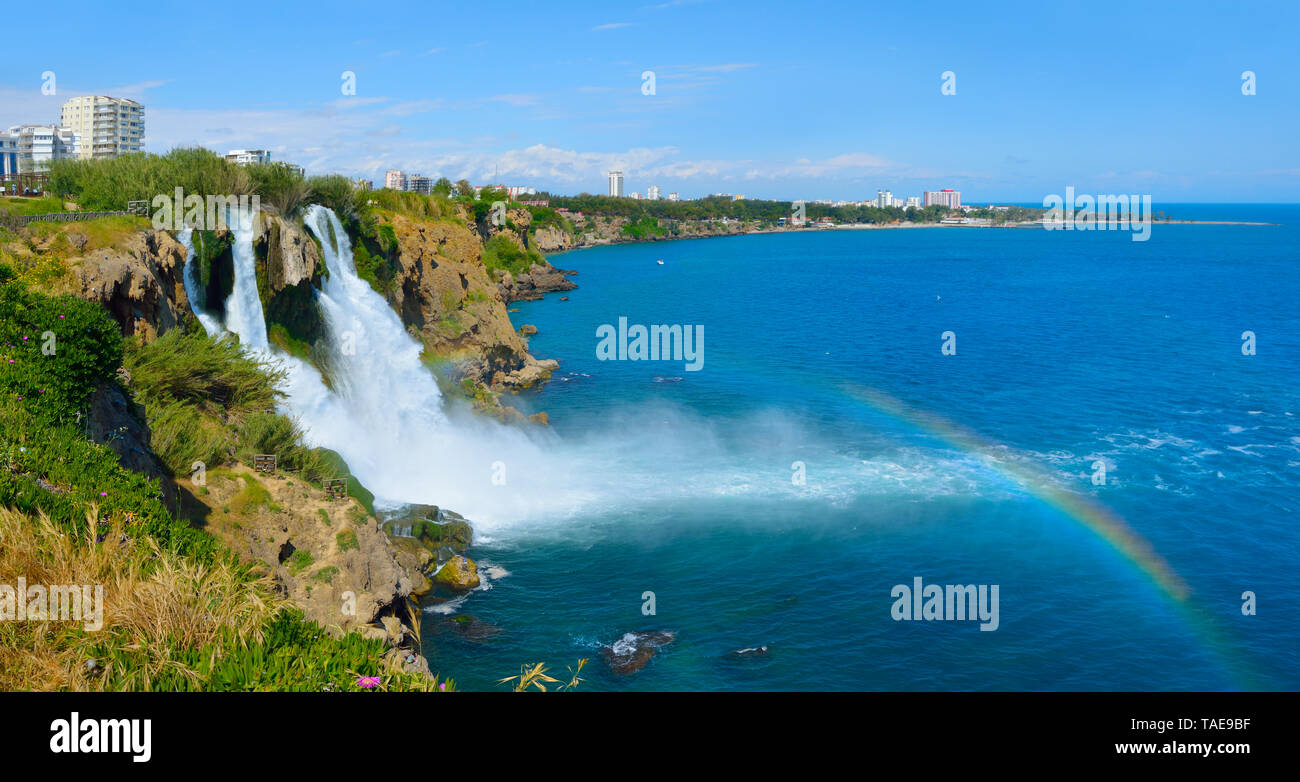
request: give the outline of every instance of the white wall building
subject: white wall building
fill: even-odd
[[[608,171],[608,195],[615,197],[622,197],[624,193],[624,179],[623,172],[619,170]]]
[[[918,196],[912,196],[906,198],[905,206],[908,208],[921,208],[922,204],[922,199]]]
[[[10,152],[16,152],[16,170],[12,173],[30,173],[46,169],[52,160],[76,157],[81,153],[81,136],[72,129],[49,125],[20,125],[11,127],[6,135],[11,143],[6,145]]]
[[[143,151],[145,127],[144,108],[142,104],[129,99],[104,96],[78,96],[68,100],[62,105],[60,125],[77,133],[80,138],[79,157],[103,159]]]
[[[3,131],[0,135],[0,176],[13,175],[19,173],[18,162],[18,133]]]
[[[407,177],[405,173],[399,170],[387,170],[385,177],[385,182],[384,187],[388,189],[403,191],[407,189]]]
[[[652,185],[648,187],[646,196],[647,200],[659,200],[661,191],[659,186],[655,185]]]
[[[924,195],[924,206],[940,205],[952,208],[959,208],[961,205],[960,192],[950,189],[946,189],[939,191],[927,191]]]
[[[249,149],[229,150],[225,155],[226,160],[240,165],[259,164],[270,163],[272,155],[268,150]]]
[[[681,196],[676,192],[670,192],[667,196],[667,200],[674,202],[679,201]]]

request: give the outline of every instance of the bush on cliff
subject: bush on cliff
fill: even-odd
[[[359,676],[378,676],[382,690],[452,689],[455,685],[404,672],[383,656],[384,644],[352,634],[334,638],[278,597],[269,581],[256,577],[211,536],[172,517],[161,501],[159,485],[122,467],[112,449],[88,441],[78,422],[91,388],[112,380],[122,353],[122,339],[103,309],[83,301],[51,298],[25,290],[9,268],[0,265],[0,328],[8,355],[0,371],[0,571],[23,576],[30,583],[102,586],[102,627],[88,628],[85,621],[0,622],[0,690],[356,690]],[[132,351],[139,380],[154,396],[205,414],[213,401],[205,383],[221,384],[252,424],[242,433],[254,446],[287,436],[284,423],[270,421],[251,407],[274,398],[265,368],[213,344],[175,336],[156,353]],[[56,331],[57,351],[47,354],[21,346],[31,330],[49,327]],[[201,355],[216,350],[217,359]]]
[[[545,263],[545,259],[535,250],[524,250],[506,234],[497,234],[485,243],[482,258],[485,266],[489,271],[503,269],[515,274],[526,273],[532,265]]]
[[[110,211],[125,210],[130,200],[151,201],[160,194],[172,198],[177,187],[187,196],[237,196],[254,193],[254,183],[247,170],[205,148],[175,148],[164,155],[134,154],[108,159],[61,159],[50,162],[48,189],[58,197],[74,199],[85,209],[91,211]]]
[[[284,370],[242,350],[237,343],[196,332],[187,334],[174,329],[150,345],[131,343],[125,357],[136,399],[144,405],[156,452],[176,474],[188,474],[195,460],[212,467],[231,461],[251,462],[254,454],[275,453],[280,470],[299,471],[303,479],[315,483],[333,474],[322,453],[305,445],[299,425],[273,410],[283,397]]]

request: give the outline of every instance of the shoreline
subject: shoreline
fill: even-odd
[[[626,244],[645,244],[696,239],[724,238],[749,235],[788,234],[833,230],[840,231],[946,228],[1046,229],[1044,222],[1027,222],[992,224],[984,223],[907,223],[885,224],[863,223],[836,224],[818,228],[769,228],[680,236],[658,236],[642,239],[624,238],[586,243],[578,243],[566,249],[552,251],[546,255],[547,259],[577,250]],[[1267,227],[1278,227],[1280,223],[1248,221],[1198,220],[1163,220],[1152,221],[1151,225],[1197,225]],[[1109,230],[1093,228],[1074,229],[1075,230]],[[1112,221],[1096,225],[1117,225]]]

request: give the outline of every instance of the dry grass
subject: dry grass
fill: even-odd
[[[216,657],[226,650],[262,640],[262,627],[288,604],[272,592],[268,581],[249,581],[227,560],[204,566],[161,549],[150,539],[135,541],[124,537],[122,519],[103,526],[97,521],[98,509],[91,507],[81,537],[62,533],[46,516],[32,517],[0,507],[0,583],[16,586],[17,577],[25,577],[28,585],[103,585],[103,628],[88,632],[80,621],[0,621],[0,691],[39,689],[69,690],[150,689],[154,679],[165,670],[197,680],[198,674],[176,658],[180,651],[204,649]]]

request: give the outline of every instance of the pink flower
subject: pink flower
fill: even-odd
[[[445,691],[446,687],[446,686],[445,682],[439,684],[438,689],[441,691]]]
[[[101,492],[100,491],[99,496],[107,496],[107,492]]]
[[[372,677],[360,676],[357,680],[357,685],[362,688],[367,689],[373,688],[379,685],[381,681],[380,677],[376,676]]]

